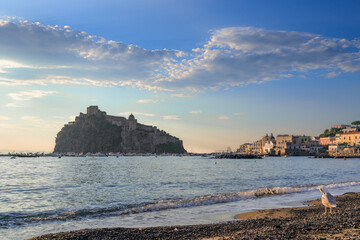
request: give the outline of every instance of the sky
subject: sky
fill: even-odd
[[[54,148],[56,135],[66,123],[73,120],[90,105],[96,105],[108,114],[127,117],[132,112],[140,123],[156,126],[183,140],[186,150],[192,152],[210,152],[224,150],[229,146],[235,150],[240,144],[257,140],[267,133],[280,134],[305,134],[314,137],[333,125],[350,123],[360,119],[358,107],[360,100],[360,24],[360,1],[261,0],[123,0],[31,1],[3,0],[0,4],[0,152],[16,151],[51,152]]]

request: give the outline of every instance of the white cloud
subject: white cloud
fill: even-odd
[[[332,78],[337,76],[341,74],[338,72],[329,72],[331,73],[327,73],[326,76],[328,78]]]
[[[62,122],[50,121],[44,120],[44,119],[32,116],[29,116],[25,115],[27,116],[22,116],[20,119],[29,124],[30,124],[31,127],[39,128],[43,131],[53,130],[57,130],[61,128],[61,125],[62,127],[64,123]]]
[[[236,112],[238,113],[233,113],[233,115],[237,115],[237,116],[246,114],[243,112]]]
[[[157,72],[160,71],[164,63],[170,60],[170,58],[184,55],[180,51],[172,50],[148,50],[135,45],[128,45],[120,42],[108,41],[103,38],[72,30],[68,25],[64,27],[43,25],[39,23],[33,23],[26,21],[13,21],[3,21],[0,25],[0,51],[3,62],[0,62],[0,70],[7,73],[3,78],[15,81],[20,79],[23,84],[36,84],[36,79],[44,84],[49,83],[58,84],[59,79],[52,79],[48,76],[63,76],[67,78],[69,84],[74,84],[70,79],[75,79],[86,84],[101,85],[105,82],[114,85],[130,85],[141,88],[151,88],[156,89],[162,87],[154,85],[150,84],[157,80]],[[23,68],[24,76],[21,78],[13,68]],[[9,84],[15,84],[15,82],[6,82]],[[31,71],[34,67],[37,71]],[[85,81],[89,79],[92,81]]]
[[[4,59],[0,59],[0,73],[6,73],[7,71],[7,69],[16,68],[33,68],[33,67],[19,63],[18,62]]]
[[[6,124],[0,123],[0,128],[7,129],[12,129],[12,130],[16,129],[20,129],[22,127],[16,124]]]
[[[27,121],[33,124],[41,124],[45,122],[42,120],[42,119],[34,117],[35,116],[23,116],[22,115],[21,120]]]
[[[168,66],[168,77],[161,83],[164,88],[186,88],[190,90],[206,89],[241,85],[294,77],[309,73],[321,75],[325,72],[336,72],[340,73],[360,70],[359,46],[355,42],[344,39],[326,38],[320,35],[298,32],[266,30],[248,27],[222,28],[213,32],[211,38],[204,46],[193,51],[192,57],[180,62],[176,62]]]
[[[0,120],[7,121],[12,119],[6,116],[0,116]]]
[[[136,117],[138,115],[149,117],[154,117],[157,115],[150,113],[134,112],[121,112],[123,113],[119,113],[119,115],[124,116],[130,116],[128,115],[132,114]]]
[[[191,114],[199,114],[203,112],[202,110],[194,110],[189,112]]]
[[[33,90],[31,91],[23,91],[16,93],[10,93],[7,95],[13,99],[13,100],[22,101],[30,100],[34,98],[42,98],[49,95],[53,95],[57,93],[57,91],[49,91],[37,90]]]
[[[6,104],[6,107],[19,108],[24,106],[17,104],[19,103],[10,103]]]
[[[162,117],[164,118],[162,119],[167,120],[180,120],[180,117],[175,115],[167,115]]]
[[[315,34],[301,32],[268,30],[249,27],[238,27],[224,28],[213,31],[206,44],[189,52],[184,52],[176,50],[150,50],[120,42],[109,41],[101,37],[73,30],[70,26],[59,27],[10,19],[0,21],[0,74],[0,85],[34,85],[63,84],[90,85],[106,87],[123,86],[129,86],[154,91],[163,90],[172,91],[179,90],[202,91],[206,89],[216,89],[290,78],[310,74],[322,76],[334,77],[345,72],[360,71],[359,41],[326,37]],[[187,94],[173,94],[172,97],[192,97]]]
[[[158,101],[159,100],[151,99],[141,99],[136,102],[138,103],[157,103]]]
[[[192,97],[192,95],[184,94],[172,94],[171,96],[175,97],[184,98],[188,98]]]
[[[227,116],[223,115],[221,116],[219,116],[218,119],[222,120],[226,120],[231,119]]]

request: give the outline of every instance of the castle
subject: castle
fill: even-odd
[[[99,106],[89,106],[87,109],[87,114],[79,113],[81,114],[77,117],[75,121],[86,116],[96,115],[94,116],[104,116],[106,120],[110,122],[115,125],[122,127],[130,131],[132,131],[136,129],[138,125],[137,121],[132,113],[127,119],[124,117],[107,115],[105,111],[100,111],[98,107]],[[153,127],[151,126],[145,126],[148,127]]]
[[[183,146],[183,142],[179,138],[172,136],[164,131],[159,129],[155,126],[146,125],[139,123],[133,114],[130,114],[128,118],[117,116],[107,115],[106,111],[102,111],[96,106],[88,106],[86,113],[81,113],[76,117],[74,122],[70,122],[64,126],[62,130],[58,134],[56,141],[55,151],[60,152],[94,152],[101,151],[108,152],[141,153],[168,152],[181,153],[186,152]]]

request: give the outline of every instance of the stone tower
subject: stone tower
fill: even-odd
[[[136,129],[137,125],[137,121],[132,113],[131,113],[128,119],[129,130],[131,131]]]
[[[87,109],[87,115],[96,115],[99,111],[98,106],[89,106]]]
[[[89,106],[87,109],[87,115],[98,115],[96,116],[106,115],[106,112],[100,111],[98,107],[99,106]]]

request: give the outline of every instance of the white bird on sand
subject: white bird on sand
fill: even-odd
[[[332,208],[337,207],[335,199],[328,191],[325,187],[321,186],[319,189],[322,194],[321,201],[322,203],[325,207],[325,215],[327,212],[327,207],[331,208],[330,209],[330,213],[332,213]]]

